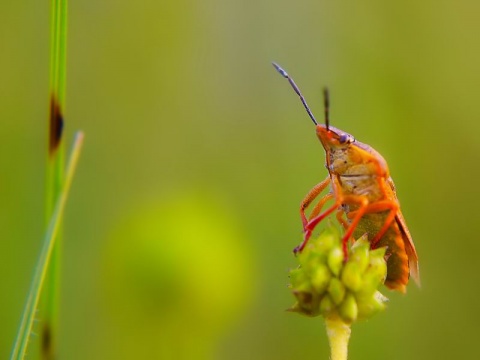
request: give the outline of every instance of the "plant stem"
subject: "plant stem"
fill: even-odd
[[[330,360],[346,360],[348,355],[348,344],[351,332],[351,328],[350,325],[343,322],[341,318],[337,316],[333,316],[325,319],[326,322],[327,334],[329,341],[331,352]]]
[[[55,205],[58,201],[64,185],[64,161],[63,128],[65,105],[66,50],[67,18],[67,0],[51,0],[51,44],[50,67],[50,91],[49,138],[46,189],[46,223],[51,219]],[[53,360],[56,355],[58,312],[58,291],[60,268],[61,236],[57,235],[54,248],[52,252],[51,263],[47,273],[39,312],[41,325],[40,329],[41,351],[41,358],[45,360]],[[61,233],[61,225],[58,232]]]
[[[51,219],[47,228],[42,247],[37,263],[29,292],[23,313],[15,343],[10,358],[12,360],[24,360],[33,325],[36,311],[43,285],[46,279],[47,272],[55,243],[64,211],[71,184],[80,154],[83,142],[83,133],[79,132],[75,139],[67,169],[65,183],[56,205]]]

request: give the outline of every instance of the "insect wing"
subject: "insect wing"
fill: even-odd
[[[404,217],[399,209],[396,216],[396,222],[402,234],[402,236],[405,246],[405,250],[407,254],[409,260],[409,264],[410,274],[419,287],[420,285],[420,278],[419,271],[418,258],[414,244],[410,233],[407,226]]]
[[[419,271],[418,258],[416,250],[413,241],[412,237],[409,231],[404,218],[399,208],[398,210],[395,219],[395,220],[400,231],[404,242],[406,254],[407,254],[409,262],[409,268],[410,274],[419,287],[420,285],[420,278]],[[388,183],[392,191],[392,195],[397,199],[396,195],[395,186],[393,180],[389,177]]]

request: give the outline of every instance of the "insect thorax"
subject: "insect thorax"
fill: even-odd
[[[369,175],[352,175],[346,174],[344,175],[339,175],[338,179],[341,186],[342,192],[345,195],[359,195],[366,196],[369,202],[379,201],[383,196],[383,195],[379,181],[381,181],[380,177]]]

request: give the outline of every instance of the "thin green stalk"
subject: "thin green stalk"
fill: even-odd
[[[329,341],[331,353],[330,360],[347,360],[348,352],[348,345],[351,332],[351,328],[349,324],[345,323],[339,316],[333,316],[325,319],[327,331],[327,334]]]
[[[64,147],[62,138],[64,122],[65,100],[66,56],[67,26],[67,0],[51,0],[51,43],[50,66],[50,91],[49,138],[46,189],[46,220],[47,224],[53,213],[56,204],[62,191],[64,179]],[[45,280],[45,289],[42,294],[42,299],[39,311],[41,348],[42,359],[54,359],[56,351],[58,314],[58,291],[61,242],[60,235],[52,252],[51,264]]]
[[[80,154],[83,142],[83,133],[79,132],[76,136],[68,164],[64,186],[58,199],[48,226],[36,267],[22,317],[16,340],[9,360],[20,360],[24,359],[33,324],[38,303],[49,265],[62,218],[70,188]]]

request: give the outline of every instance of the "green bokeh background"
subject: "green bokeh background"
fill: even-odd
[[[85,147],[74,183],[65,218],[60,351],[62,359],[134,359],[139,357],[170,359],[328,359],[328,348],[322,320],[305,318],[283,311],[294,302],[287,289],[287,270],[296,263],[290,251],[302,238],[298,204],[309,188],[326,176],[323,151],[314,134],[314,128],[288,84],[271,68],[270,61],[278,61],[295,78],[318,118],[322,118],[321,86],[330,86],[332,123],[379,150],[389,163],[405,215],[419,254],[423,288],[409,287],[407,296],[386,292],[391,300],[387,311],[354,326],[350,347],[352,359],[427,359],[472,358],[478,355],[479,318],[478,241],[480,94],[480,4],[474,1],[243,1],[74,1],[70,2],[67,87],[66,138],[70,142],[76,128],[86,132]],[[0,358],[7,358],[12,346],[44,230],[44,187],[47,135],[49,47],[49,2],[27,1],[2,1],[0,17],[0,225],[2,230],[0,273]],[[29,358],[35,358],[35,336]]]

